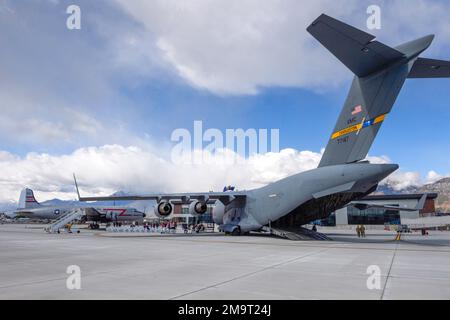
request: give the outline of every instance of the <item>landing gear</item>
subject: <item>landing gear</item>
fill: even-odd
[[[98,223],[94,222],[95,223],[91,223],[89,226],[90,229],[93,230],[99,229],[100,225]]]
[[[220,225],[219,227],[219,231],[223,231],[226,235],[238,236],[242,234],[240,226],[236,225],[226,224],[228,225]]]
[[[241,235],[241,230],[239,226],[235,228],[234,228],[231,234],[233,236],[237,236]]]

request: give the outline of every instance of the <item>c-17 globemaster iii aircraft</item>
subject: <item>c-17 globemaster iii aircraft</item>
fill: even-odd
[[[91,207],[93,206],[51,205],[44,205],[39,203],[35,198],[33,191],[28,188],[24,188],[20,194],[19,203],[19,208],[11,212],[7,212],[6,215],[11,218],[20,218],[43,219],[55,220],[77,210],[81,210],[86,221],[101,222],[108,222],[115,221],[119,222],[130,221],[135,221],[142,222],[146,214],[130,207],[100,206]]]
[[[125,200],[156,200],[155,214],[160,217],[170,217],[173,212],[173,204],[177,202],[189,204],[190,212],[194,214],[206,213],[207,203],[214,203],[212,214],[214,220],[226,233],[237,234],[259,229],[278,221],[289,220],[299,226],[315,220],[327,217],[334,211],[375,191],[380,181],[399,168],[398,164],[372,164],[364,160],[381,125],[389,113],[404,83],[407,78],[429,78],[450,77],[450,62],[420,58],[419,55],[429,47],[435,37],[431,35],[397,46],[393,48],[374,40],[374,36],[323,14],[306,29],[314,37],[355,74],[351,88],[342,110],[319,165],[316,169],[296,174],[257,189],[244,191],[160,194],[118,197],[82,197],[78,194],[80,201]]]

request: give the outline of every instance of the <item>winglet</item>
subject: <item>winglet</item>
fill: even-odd
[[[78,197],[78,201],[80,201],[81,197],[80,196],[79,190],[76,178],[75,173],[73,173],[73,176],[76,189]]]
[[[417,204],[415,208],[417,210],[422,210],[424,208],[425,202],[428,196],[428,194],[426,193],[424,193]]]

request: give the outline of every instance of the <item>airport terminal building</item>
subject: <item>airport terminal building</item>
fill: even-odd
[[[397,225],[401,223],[401,219],[404,218],[415,219],[427,215],[435,213],[435,199],[439,196],[435,193],[428,194],[423,210],[410,212],[389,209],[371,208],[360,210],[351,205],[338,210],[331,215],[329,219],[322,220],[320,224],[333,225],[357,225],[361,224],[368,225]],[[384,205],[413,208],[416,206],[423,194],[396,194],[394,195],[369,195],[358,201],[358,203],[362,203]]]

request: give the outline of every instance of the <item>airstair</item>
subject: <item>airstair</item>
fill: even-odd
[[[81,209],[77,209],[73,211],[71,211],[58,219],[50,225],[43,229],[48,233],[53,233],[57,232],[67,224],[73,221],[78,219],[84,215],[84,211]]]
[[[328,241],[333,240],[326,235],[321,233],[313,231],[303,227],[291,228],[275,228],[263,227],[263,231],[268,232],[273,235],[278,237],[295,241],[309,241],[313,240]]]

